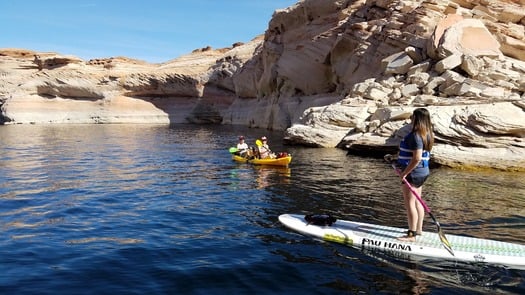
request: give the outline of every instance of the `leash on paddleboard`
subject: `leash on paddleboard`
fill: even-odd
[[[424,209],[429,215],[430,216],[437,227],[439,237],[443,245],[448,252],[453,256],[455,256],[450,243],[443,232],[440,224],[436,219],[427,205],[411,184],[404,178],[402,181],[409,189],[419,202],[420,202]],[[394,163],[392,163],[392,166],[398,175],[401,175],[401,171],[396,167]]]

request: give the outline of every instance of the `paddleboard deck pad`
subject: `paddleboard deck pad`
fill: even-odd
[[[323,217],[313,221],[310,216],[291,214],[284,214],[279,216],[279,221],[287,227],[304,235],[319,238],[326,241],[338,243],[359,248],[374,250],[432,258],[481,263],[496,264],[525,270],[525,245],[497,241],[493,240],[445,234],[452,247],[454,256],[444,248],[437,233],[427,232],[417,236],[415,242],[406,242],[396,239],[406,234],[407,229],[336,219],[332,219],[322,224]]]

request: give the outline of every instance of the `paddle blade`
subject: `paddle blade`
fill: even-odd
[[[234,153],[238,151],[239,150],[235,147],[230,147],[229,150],[230,153]]]
[[[436,225],[438,230],[438,235],[440,239],[441,242],[447,251],[453,256],[455,256],[451,245],[450,243],[443,232],[441,227],[439,223],[435,218],[431,212],[428,212],[433,221]]]
[[[257,139],[256,142],[255,142],[258,147],[262,146],[263,144],[261,140]]]
[[[445,236],[441,229],[439,229],[438,232],[439,237],[443,245],[448,252],[453,256],[455,256],[451,245],[450,243]]]

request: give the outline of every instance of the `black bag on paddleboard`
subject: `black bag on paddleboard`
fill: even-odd
[[[311,224],[321,226],[330,226],[338,220],[336,218],[329,215],[323,214],[309,214],[304,217],[306,222],[310,225]]]

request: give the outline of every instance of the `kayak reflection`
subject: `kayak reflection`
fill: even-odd
[[[257,188],[261,189],[277,183],[281,184],[285,184],[290,183],[291,172],[291,168],[286,167],[270,166],[254,166],[256,173]]]

